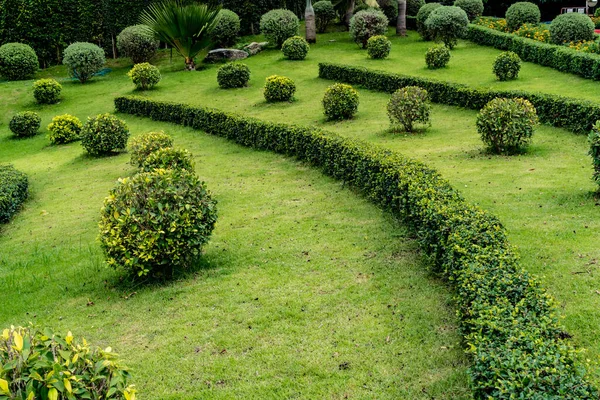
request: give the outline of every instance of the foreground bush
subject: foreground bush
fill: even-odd
[[[445,45],[451,49],[456,45],[459,38],[462,38],[466,35],[469,22],[467,15],[461,8],[453,6],[443,6],[433,10],[426,21],[426,29],[436,41],[442,41]]]
[[[334,21],[336,17],[335,9],[331,1],[326,0],[322,0],[315,3],[313,7],[315,14],[317,29],[319,33],[324,33],[330,23]]]
[[[443,6],[439,3],[428,3],[422,7],[417,14],[416,18],[417,30],[423,39],[429,41],[434,39],[433,33],[427,28],[426,22],[432,12],[436,9]]]
[[[370,10],[361,11],[355,14],[350,21],[350,33],[352,40],[363,48],[367,47],[368,40],[373,36],[383,35],[387,32],[388,20],[386,16],[380,11],[373,9],[368,9]]]
[[[352,86],[345,84],[338,83],[329,87],[326,91],[322,102],[325,114],[329,120],[340,120],[352,118],[357,112],[359,104],[359,94]]]
[[[310,49],[308,42],[302,37],[298,36],[293,36],[285,41],[282,46],[282,52],[287,59],[294,60],[304,60],[306,57]]]
[[[493,72],[500,81],[512,80],[517,78],[521,67],[521,60],[518,55],[513,52],[504,52],[499,55],[495,60],[493,67]]]
[[[387,106],[387,113],[394,130],[398,130],[398,126],[402,132],[413,132],[415,123],[419,122],[423,124],[429,124],[431,107],[428,101],[428,94],[426,90],[413,86],[399,89],[392,94]]]
[[[52,79],[41,79],[34,82],[33,87],[35,101],[39,104],[54,104],[60,101],[62,86],[56,80]]]
[[[129,136],[129,131],[126,123],[115,116],[107,113],[98,115],[94,117],[89,117],[81,132],[82,145],[87,152],[93,156],[104,156],[120,152],[125,150]]]
[[[130,376],[129,372],[120,362],[117,355],[109,348],[102,350],[90,347],[84,339],[77,341],[69,331],[66,336],[58,335],[48,329],[40,330],[33,327],[13,327],[4,329],[0,338],[0,366],[5,366],[0,376],[0,398],[9,399],[66,399],[109,399],[130,400],[135,398],[135,390],[128,383]]]
[[[25,112],[20,112],[14,115],[10,121],[9,126],[10,130],[16,137],[21,138],[25,138],[34,136],[38,133],[41,123],[41,117],[37,113],[29,111],[23,111]]]
[[[11,165],[0,165],[0,223],[6,223],[16,214],[28,196],[28,180],[27,175],[17,170]],[[0,367],[2,364],[1,359],[0,361]]]
[[[131,78],[132,82],[138,89],[143,90],[147,90],[151,89],[161,81],[161,76],[159,68],[155,66],[148,63],[140,63],[142,64],[137,64],[128,72],[128,76]]]
[[[148,63],[155,55],[159,45],[159,41],[156,40],[151,30],[146,25],[136,25],[125,28],[117,37],[117,48],[121,54],[130,58],[134,64]]]
[[[207,243],[214,228],[217,218],[216,204],[204,185],[193,172],[160,169],[141,173],[129,178],[120,179],[118,184],[105,200],[101,213],[99,240],[106,256],[108,265],[121,269],[132,275],[162,277],[171,276],[175,268],[189,268],[199,258],[203,245]]]
[[[143,172],[150,172],[156,169],[182,170],[186,170],[190,172],[194,172],[195,165],[192,154],[188,150],[182,149],[177,149],[170,147],[166,147],[157,150],[148,155],[148,156],[144,161],[141,168]]]
[[[173,147],[173,141],[172,137],[161,131],[159,132],[150,132],[139,135],[132,138],[129,144],[129,151],[131,155],[131,164],[141,168],[146,159],[151,153],[164,148]]]
[[[64,52],[63,59],[63,64],[67,66],[71,76],[77,79],[82,83],[86,82],[102,69],[106,61],[104,51],[99,47],[91,43],[80,42],[76,42],[67,47]]]
[[[80,120],[77,117],[67,114],[54,117],[47,128],[49,132],[48,137],[51,143],[57,145],[64,144],[79,140],[81,137],[81,133],[83,126]]]
[[[228,63],[220,67],[217,72],[217,80],[220,87],[225,89],[234,88],[239,88],[247,86],[251,76],[250,68],[246,64],[234,62],[235,63]]]
[[[267,102],[273,102],[292,101],[294,97],[296,90],[296,86],[293,80],[289,78],[282,76],[273,75],[266,78],[266,81],[264,89],[264,96]]]
[[[241,22],[239,16],[233,11],[226,9],[221,9],[216,19],[216,23],[210,35],[212,42],[218,47],[228,47],[233,45],[236,43],[241,27]]]
[[[541,14],[538,6],[530,2],[518,2],[511,5],[506,12],[506,21],[508,30],[512,32],[517,30],[524,24],[538,24],[541,18]]]
[[[444,46],[438,46],[427,49],[425,60],[428,68],[433,69],[445,68],[450,60],[451,56],[450,50]]]
[[[457,0],[454,2],[454,6],[458,7],[464,10],[468,17],[469,21],[472,21],[479,17],[483,14],[484,9],[484,5],[482,0]]]
[[[38,58],[33,48],[25,44],[19,43],[8,43],[0,46],[0,75],[10,81],[31,79],[39,68],[39,63]]]
[[[594,33],[595,25],[587,15],[576,13],[568,13],[557,16],[552,22],[550,26],[550,37],[552,42],[559,45],[571,42],[578,42],[594,40],[595,36]]]
[[[594,172],[593,173],[593,179],[599,186],[599,193],[600,191],[600,120],[594,126],[588,138],[590,145],[590,149],[589,154],[592,158]]]
[[[383,59],[388,57],[391,51],[392,43],[387,37],[382,35],[370,37],[367,43],[367,51],[370,58],[375,59]]]
[[[271,10],[262,16],[260,22],[260,30],[269,42],[279,48],[280,48],[287,39],[298,34],[299,28],[299,21],[296,15],[290,10],[279,9],[275,10]]]

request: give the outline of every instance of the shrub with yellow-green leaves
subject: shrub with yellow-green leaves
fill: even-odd
[[[41,79],[33,82],[34,98],[38,104],[54,104],[60,101],[62,86],[60,83],[53,79]]]
[[[149,155],[145,160],[141,168],[146,172],[150,172],[156,169],[187,170],[193,173],[195,164],[192,155],[187,149],[177,149],[169,147],[157,150]]]
[[[131,164],[141,168],[148,155],[162,148],[172,147],[173,143],[173,139],[168,135],[162,131],[158,132],[150,132],[135,137],[130,140],[129,151],[131,154]]]
[[[83,126],[83,125],[77,117],[67,114],[55,116],[47,128],[49,132],[47,136],[52,144],[64,144],[79,140]]]
[[[294,97],[296,90],[296,86],[293,80],[287,77],[275,75],[267,77],[264,89],[264,96],[267,102],[275,102],[292,101]]]

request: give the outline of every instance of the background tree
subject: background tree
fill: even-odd
[[[406,24],[406,13],[407,5],[406,0],[399,0],[398,3],[398,14],[396,28],[396,34],[402,36],[406,36],[407,31]]]
[[[306,5],[305,15],[306,33],[306,39],[308,43],[316,43],[316,19],[315,12],[313,8],[311,0],[307,0]]]

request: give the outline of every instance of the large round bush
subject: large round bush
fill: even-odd
[[[541,14],[538,6],[530,2],[517,2],[510,6],[505,14],[506,18],[507,27],[509,31],[516,31],[524,24],[528,23],[532,24],[536,24],[540,22]]]
[[[131,275],[161,277],[171,276],[175,268],[191,267],[201,254],[203,245],[208,242],[217,220],[216,202],[212,198],[205,185],[194,173],[188,171],[159,169],[151,172],[140,173],[130,178],[120,179],[118,185],[110,191],[109,196],[105,199],[101,214],[99,239],[109,265],[124,270]]]
[[[60,101],[62,86],[56,80],[52,79],[41,79],[34,82],[33,87],[34,98],[38,104],[54,104]]]
[[[210,35],[212,42],[218,47],[228,47],[235,44],[241,28],[241,22],[239,16],[233,11],[226,9],[221,9],[218,14],[214,28]]]
[[[282,46],[282,51],[284,55],[287,59],[294,60],[301,60],[305,59],[310,49],[308,42],[301,36],[293,36],[285,41]]]
[[[336,16],[335,9],[331,1],[326,0],[322,0],[315,3],[313,7],[315,14],[317,29],[319,33],[324,33],[331,22],[335,20]]]
[[[142,165],[141,169],[147,173],[156,169],[165,169],[194,171],[194,163],[192,154],[188,150],[182,149],[177,149],[170,147],[158,149],[147,157]]]
[[[442,6],[432,11],[426,21],[426,28],[435,40],[441,40],[445,45],[451,49],[457,44],[457,40],[465,36],[466,35],[469,22],[467,15],[461,8],[453,6]]]
[[[367,43],[367,49],[369,57],[375,59],[382,59],[387,58],[390,53],[392,45],[391,41],[385,36],[381,35],[370,37]]]
[[[264,89],[264,96],[267,102],[271,102],[292,101],[294,97],[296,90],[296,86],[293,80],[287,77],[275,75],[273,75],[266,78],[266,81]]]
[[[152,153],[160,149],[171,147],[173,146],[173,138],[161,131],[159,132],[151,132],[142,134],[134,137],[130,140],[129,147],[129,151],[131,155],[130,163],[138,167],[142,166],[148,156]]]
[[[521,67],[521,59],[516,53],[508,51],[500,54],[495,60],[493,67],[493,71],[496,76],[498,80],[503,81],[512,80],[517,78]]]
[[[41,124],[41,117],[37,113],[29,111],[24,111],[16,114],[12,117],[9,123],[9,128],[15,137],[23,138],[35,136],[38,132]]]
[[[552,22],[550,26],[550,33],[551,41],[556,44],[562,44],[572,42],[590,41],[594,39],[594,32],[595,26],[591,19],[587,15],[576,13],[568,13],[557,16]]]
[[[352,39],[363,48],[367,48],[368,39],[373,36],[381,35],[385,35],[388,25],[388,19],[380,10],[368,9],[370,10],[360,11],[351,18],[350,25],[350,34]]]
[[[162,77],[161,76],[159,68],[153,65],[146,62],[146,63],[135,64],[133,68],[129,71],[128,75],[131,79],[133,84],[140,90],[148,90],[152,88],[159,83]]]
[[[418,13],[421,7],[422,7],[426,4],[425,0],[406,0],[407,5],[406,6],[406,15],[409,16],[416,16]]]
[[[95,44],[83,42],[76,42],[67,47],[64,52],[63,62],[67,67],[72,77],[76,78],[82,83],[86,82],[102,69],[106,61],[104,51]]]
[[[261,17],[260,24],[260,30],[270,43],[280,48],[284,42],[287,39],[298,34],[299,28],[299,21],[297,16],[292,11],[283,9],[276,9],[268,12]]]
[[[431,32],[427,29],[426,22],[431,13],[436,9],[443,6],[439,3],[428,3],[422,7],[417,14],[416,19],[417,30],[421,36],[425,40],[433,40],[433,36]]]
[[[387,108],[388,116],[395,130],[399,126],[403,132],[410,132],[414,131],[414,124],[418,122],[425,124],[429,124],[430,112],[431,108],[428,99],[428,94],[426,90],[415,86],[410,86],[400,89],[393,93],[388,103]]]
[[[125,28],[117,37],[117,47],[120,53],[130,58],[134,64],[149,62],[155,55],[160,42],[155,39],[152,33],[146,25],[135,25]]]
[[[80,139],[83,126],[80,120],[77,117],[67,114],[54,117],[47,128],[49,132],[47,136],[51,143],[57,145],[69,143]]]
[[[346,84],[336,83],[328,88],[325,93],[322,103],[324,108],[324,112],[329,120],[340,120],[352,118],[357,112],[359,104],[359,93],[351,86]]]
[[[32,78],[39,68],[39,63],[38,58],[33,48],[25,44],[19,43],[8,43],[0,46],[0,74],[9,81],[19,80],[23,80]]]
[[[113,154],[122,151],[126,148],[129,135],[129,131],[125,122],[110,114],[101,114],[94,117],[89,117],[82,130],[81,136],[82,140],[82,145],[87,152],[93,156],[101,156]]]
[[[500,98],[496,98],[487,103],[480,112],[477,118],[477,129],[481,136],[482,141],[486,144],[491,152],[502,154],[512,154],[520,150],[530,142],[533,134],[535,125],[539,122],[536,111],[533,105],[527,100],[519,98],[514,99]]]
[[[483,14],[484,9],[484,5],[482,0],[457,0],[454,2],[454,6],[457,6],[465,11],[470,21],[472,21]]]
[[[428,49],[425,58],[427,67],[430,69],[437,69],[442,68],[446,66],[450,60],[451,56],[450,50],[444,46],[437,46]]]
[[[217,72],[217,80],[220,87],[225,89],[234,88],[239,88],[247,86],[251,76],[250,68],[246,64],[235,62],[233,63],[228,63],[220,67]]]

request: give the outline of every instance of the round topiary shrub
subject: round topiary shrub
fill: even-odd
[[[577,42],[594,40],[594,32],[595,26],[591,19],[586,15],[577,13],[568,13],[557,16],[552,22],[550,26],[550,37],[552,42],[556,44],[561,44],[573,42]]]
[[[429,69],[437,69],[446,67],[451,57],[450,51],[447,47],[443,46],[437,46],[428,49],[425,58],[426,64]]]
[[[239,16],[233,11],[226,9],[221,9],[218,14],[214,28],[210,35],[212,42],[218,47],[228,47],[235,44],[241,28],[241,22]]]
[[[41,125],[41,118],[37,113],[29,111],[23,111],[25,112],[20,112],[14,115],[10,121],[9,128],[14,135],[19,138],[25,138],[35,136],[38,132]]]
[[[517,2],[510,6],[505,14],[506,18],[507,27],[509,31],[517,31],[522,25],[527,23],[532,24],[538,24],[541,18],[541,14],[538,6],[530,2]]]
[[[442,6],[432,11],[426,21],[426,28],[435,40],[441,40],[445,45],[451,49],[457,44],[458,39],[463,37],[466,35],[469,22],[467,15],[461,8],[453,6]]]
[[[426,22],[430,14],[436,9],[443,6],[439,3],[428,3],[422,7],[417,14],[416,19],[417,30],[423,39],[429,41],[434,39],[433,34],[427,29]]]
[[[51,143],[57,145],[64,144],[79,140],[81,137],[81,133],[83,126],[80,120],[77,117],[67,114],[54,117],[47,128],[49,132],[47,136]]]
[[[527,100],[519,98],[514,99],[500,98],[496,98],[487,103],[480,112],[477,118],[477,129],[481,136],[482,141],[486,144],[491,152],[499,154],[512,154],[519,151],[529,143],[533,134],[535,125],[539,122],[536,111],[533,105]]]
[[[115,116],[107,113],[98,115],[94,117],[89,117],[81,132],[82,145],[87,152],[93,156],[101,156],[113,154],[122,151],[126,148],[129,135],[129,131],[126,123]]]
[[[298,34],[299,26],[299,21],[297,16],[292,11],[283,9],[276,9],[268,12],[261,17],[260,24],[260,30],[269,42],[280,48],[287,39]]]
[[[501,53],[496,59],[493,66],[493,73],[497,76],[498,80],[503,81],[512,80],[517,78],[521,67],[521,60],[519,56],[515,53],[510,51]]]
[[[335,20],[336,16],[335,9],[331,1],[322,0],[315,3],[313,7],[315,14],[317,29],[319,33],[324,33],[331,22]]]
[[[481,16],[482,16],[484,9],[484,5],[482,0],[457,0],[454,2],[454,6],[458,7],[464,10],[468,17],[469,21],[472,21]]]
[[[105,199],[101,214],[99,239],[107,260],[107,264],[115,268],[120,268],[133,276],[143,276],[164,277],[171,276],[176,268],[190,268],[201,254],[202,248],[208,241],[217,220],[216,202],[212,198],[204,183],[192,172],[184,170],[171,170],[160,169],[150,172],[142,172],[130,178],[120,179],[118,184]]]
[[[23,80],[32,78],[39,68],[39,63],[38,58],[33,48],[25,44],[19,43],[8,43],[0,46],[0,75],[10,81]]]
[[[308,42],[302,37],[298,36],[293,36],[285,41],[282,46],[282,51],[284,55],[287,59],[294,60],[304,60],[306,57],[310,49]]]
[[[383,35],[387,32],[388,20],[383,12],[373,9],[357,12],[351,19],[350,24],[350,33],[352,40],[363,48],[366,48],[368,41],[372,36]]]
[[[409,86],[400,89],[393,93],[388,103],[387,108],[388,116],[395,131],[399,125],[402,131],[407,132],[413,132],[415,123],[419,122],[423,124],[429,124],[431,106],[428,101],[428,94],[426,90],[415,86]]]
[[[156,169],[162,169],[185,170],[193,172],[195,164],[192,155],[188,150],[182,149],[175,149],[170,147],[157,150],[153,152],[147,157],[142,165],[141,169],[147,173]]]
[[[247,86],[251,76],[250,68],[246,64],[234,62],[235,63],[228,63],[220,67],[217,72],[217,80],[220,87],[225,89],[234,88],[239,88]]]
[[[125,28],[117,37],[117,47],[120,53],[130,58],[134,64],[149,62],[155,55],[159,45],[159,41],[156,40],[151,30],[145,25],[135,25]]]
[[[296,86],[293,80],[289,78],[282,76],[273,75],[266,78],[266,83],[264,89],[264,96],[267,102],[271,102],[292,101],[296,90]]]
[[[406,6],[406,15],[409,16],[416,16],[418,13],[421,7],[422,7],[426,4],[425,0],[406,0],[407,5]]]
[[[148,90],[152,88],[161,81],[161,77],[160,70],[155,66],[148,63],[143,63],[137,64],[128,72],[128,75],[131,79],[136,88],[142,90]]]
[[[346,84],[336,83],[328,88],[325,93],[322,103],[324,108],[324,112],[329,120],[340,120],[352,118],[357,112],[359,104],[359,93],[351,86]]]
[[[64,52],[63,60],[63,64],[67,66],[71,76],[77,79],[82,83],[86,82],[102,69],[106,61],[104,51],[99,47],[91,43],[81,42],[76,42],[67,47]]]
[[[52,79],[41,79],[34,82],[33,87],[34,97],[37,103],[42,104],[54,104],[60,101],[62,87],[56,80]]]
[[[131,139],[129,146],[129,151],[131,155],[130,163],[140,168],[141,168],[146,159],[151,153],[164,148],[173,147],[173,138],[161,131],[159,132],[151,132],[139,135]]]
[[[388,57],[390,53],[392,45],[391,41],[385,36],[381,35],[370,37],[367,43],[367,49],[369,57],[375,59],[383,59]]]
[[[15,169],[11,164],[0,164],[0,188],[3,188],[0,192],[0,223],[8,223],[14,215],[20,210],[23,204],[29,196],[29,180],[27,174]],[[0,358],[0,363],[4,362]]]

